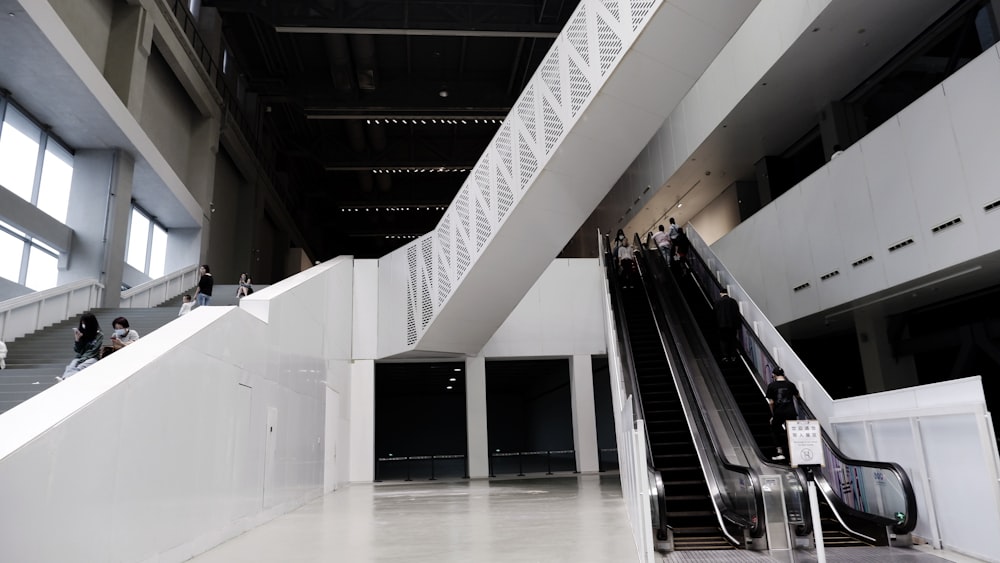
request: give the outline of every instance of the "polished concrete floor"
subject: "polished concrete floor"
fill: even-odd
[[[263,563],[348,562],[463,563],[536,562],[599,563],[636,561],[636,552],[627,521],[617,474],[553,478],[351,485],[274,520],[191,560],[195,563]]]
[[[354,484],[317,500],[190,560],[195,563],[310,563],[314,562],[487,563],[629,563],[638,561],[627,519],[617,473],[566,477],[410,483]],[[939,551],[879,548],[836,548],[825,551],[828,563],[925,563],[970,562],[974,560]],[[660,563],[770,563],[778,561],[766,552],[730,551],[660,553],[656,558]],[[817,562],[815,552],[799,551],[793,555],[796,563]]]

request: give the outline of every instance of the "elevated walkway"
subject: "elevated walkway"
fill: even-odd
[[[380,288],[379,357],[413,357],[430,354],[476,354],[576,232],[751,11],[757,3],[708,0],[681,3],[643,0],[583,1],[558,38],[435,230],[379,261]]]

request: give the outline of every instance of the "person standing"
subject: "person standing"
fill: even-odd
[[[91,313],[86,313],[81,316],[77,327],[73,328],[74,336],[74,347],[75,357],[65,369],[63,375],[54,377],[58,381],[62,381],[74,375],[83,369],[97,362],[99,358],[103,342],[103,337],[96,317]]]
[[[800,395],[795,384],[787,380],[782,368],[776,367],[773,371],[774,379],[768,386],[765,393],[771,412],[770,427],[776,447],[776,455],[771,458],[775,461],[782,461],[786,459],[785,452],[787,445],[787,432],[785,426],[786,421],[798,419],[794,399]]]
[[[201,274],[195,294],[195,299],[198,306],[208,305],[211,298],[214,284],[214,280],[211,275],[209,265],[204,263],[199,270],[200,274]]]
[[[192,301],[192,298],[190,294],[184,294],[182,298],[182,303],[177,316],[182,316],[190,312],[194,304]]]
[[[633,251],[629,244],[627,239],[623,239],[622,246],[618,247],[617,255],[621,277],[622,288],[634,288],[634,272],[635,268]]]
[[[652,234],[652,237],[657,246],[657,247],[664,259],[665,263],[669,266],[670,262],[670,254],[671,250],[670,237],[665,231],[665,227],[662,224],[658,226],[658,231]]]
[[[720,296],[714,306],[719,334],[720,354],[722,362],[734,361],[738,360],[737,349],[737,333],[742,319],[738,303],[729,296],[727,289],[721,289]]]

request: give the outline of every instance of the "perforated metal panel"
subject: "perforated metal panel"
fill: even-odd
[[[662,0],[584,0],[578,7],[456,197],[435,230],[405,247],[408,267],[406,322],[407,345],[414,345],[516,206],[569,128],[602,85],[605,78],[621,59]]]

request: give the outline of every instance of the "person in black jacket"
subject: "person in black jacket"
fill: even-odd
[[[720,298],[715,304],[715,311],[719,337],[721,362],[738,361],[737,348],[737,333],[742,319],[738,303],[730,297],[726,289],[721,289]]]
[[[203,306],[208,305],[212,295],[214,283],[214,281],[208,264],[203,264],[200,268],[201,277],[200,277],[195,294],[195,300],[198,306]]]
[[[776,455],[771,458],[775,461],[782,461],[786,459],[784,452],[787,445],[787,432],[785,428],[786,420],[797,420],[797,412],[794,400],[799,394],[794,383],[787,380],[782,368],[776,367],[773,371],[774,379],[768,386],[765,393],[772,413],[770,423],[772,434],[776,447]]]

